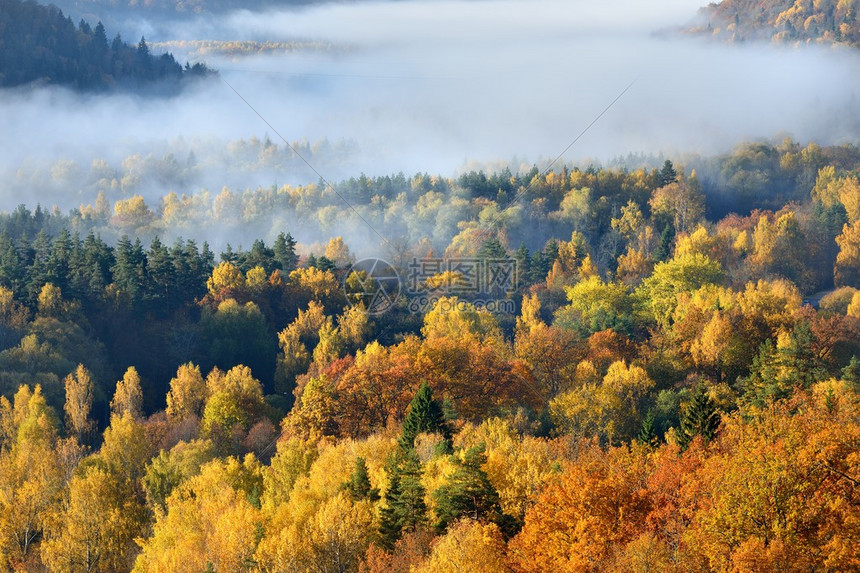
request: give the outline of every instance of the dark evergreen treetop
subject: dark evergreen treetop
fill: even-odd
[[[379,489],[373,488],[369,478],[367,466],[364,458],[360,456],[356,458],[355,467],[349,481],[344,484],[344,488],[349,494],[351,498],[356,501],[365,499],[376,502],[379,498]]]
[[[438,519],[435,525],[437,531],[441,532],[458,519],[467,518],[477,521],[489,521],[497,524],[506,536],[511,536],[517,531],[518,525],[513,518],[502,512],[499,495],[482,467],[487,461],[484,453],[485,445],[481,444],[465,451],[460,459],[455,457],[457,468],[442,486],[433,493],[437,505],[435,512]]]
[[[450,442],[451,433],[445,420],[441,404],[433,399],[432,391],[425,381],[419,389],[410,404],[408,413],[402,424],[402,434],[399,442],[402,449],[407,450],[414,448],[414,440],[420,433],[432,433],[436,432],[441,433],[446,442]]]
[[[414,450],[396,452],[388,464],[389,486],[384,498],[385,504],[381,509],[379,534],[382,546],[391,549],[404,532],[414,531],[425,524],[427,520],[427,508],[424,500],[425,490],[421,481],[422,471],[420,461]]]
[[[661,185],[665,186],[677,181],[677,172],[674,168],[673,164],[670,160],[666,160],[660,172],[660,181]]]
[[[680,424],[681,428],[680,435],[681,446],[686,447],[696,435],[701,435],[706,444],[713,438],[720,423],[720,414],[703,387],[698,387],[681,418]]]
[[[116,86],[137,89],[157,84],[162,88],[176,89],[185,77],[206,75],[210,71],[202,64],[181,66],[171,54],[152,55],[143,37],[137,45],[126,44],[118,34],[109,45],[104,25],[100,21],[94,28],[82,19],[77,26],[55,6],[45,6],[30,0],[3,0],[0,4],[0,87],[11,87],[36,82],[64,85],[87,90],[100,90]]]

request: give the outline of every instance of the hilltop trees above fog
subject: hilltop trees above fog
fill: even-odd
[[[0,87],[18,86],[32,82],[66,85],[81,89],[96,90],[118,86],[141,89],[159,83],[159,89],[175,89],[180,81],[187,76],[201,76],[209,73],[206,67],[200,64],[181,66],[169,53],[158,56],[151,54],[144,38],[135,45],[126,44],[118,34],[110,41],[102,22],[93,27],[82,19],[77,26],[54,6],[43,6],[33,1],[5,0],[0,6]]]
[[[734,41],[769,39],[782,42],[811,42],[844,44],[860,48],[860,26],[858,22],[858,11],[860,4],[855,0],[827,0],[812,2],[804,2],[789,0],[771,0],[764,2],[745,0],[724,0],[701,9],[703,16],[708,20],[707,29],[696,30]]]

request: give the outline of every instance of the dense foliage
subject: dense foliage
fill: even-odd
[[[369,316],[356,289],[369,278],[351,270],[350,236],[300,244],[284,229],[243,249],[178,239],[166,244],[158,235],[216,228],[277,228],[279,212],[315,213],[342,226],[348,215],[332,191],[314,186],[224,192],[216,198],[170,195],[154,210],[139,195],[60,213],[22,207],[0,217],[0,556],[3,568],[60,571],[767,571],[852,570],[860,567],[860,186],[856,148],[807,146],[745,145],[729,157],[695,160],[707,177],[667,160],[658,168],[469,173],[455,180],[423,175],[349,179],[335,188],[372,223],[398,239],[389,246],[392,263],[405,278],[414,259],[516,260],[519,273],[511,288],[482,294],[457,290],[468,277],[453,269],[421,278],[428,305],[416,308],[407,289],[387,313]],[[723,197],[747,197],[749,212],[721,214]],[[489,313],[482,295],[510,301],[514,313]]]
[[[707,19],[707,28],[696,29],[721,38],[736,41],[771,39],[778,42],[831,43],[860,47],[860,21],[857,16],[860,5],[856,0],[827,0],[811,2],[799,0],[771,0],[763,2],[752,0],[724,0],[718,3],[713,3],[702,9],[702,16]]]
[[[0,87],[17,86],[35,81],[72,86],[83,89],[102,89],[118,85],[139,89],[158,83],[159,89],[175,89],[183,78],[190,76],[201,76],[210,72],[201,64],[181,66],[168,52],[159,56],[152,55],[143,37],[136,46],[125,43],[119,35],[109,40],[104,26],[100,21],[94,28],[82,19],[77,27],[54,6],[44,6],[32,0],[3,0],[0,4]]]

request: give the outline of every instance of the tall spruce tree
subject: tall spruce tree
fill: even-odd
[[[656,429],[656,418],[653,410],[649,410],[643,419],[640,431],[636,439],[641,443],[652,446],[656,446],[659,441]]]
[[[660,183],[660,187],[665,186],[677,181],[677,173],[671,161],[666,159],[663,166],[660,171],[659,175]]]
[[[277,237],[273,245],[273,253],[276,266],[285,274],[288,274],[297,268],[298,264],[298,258],[295,249],[297,243],[291,234],[281,232]]]
[[[356,460],[354,469],[349,481],[344,484],[344,488],[349,494],[354,501],[365,500],[376,501],[380,498],[378,489],[372,487],[369,477],[366,463],[363,457],[358,456]]]
[[[421,482],[422,471],[420,460],[413,449],[405,451],[396,451],[389,463],[389,487],[384,497],[385,504],[381,511],[379,532],[381,544],[387,548],[391,549],[403,533],[413,531],[427,522],[427,508],[424,500],[425,490]]]
[[[465,517],[478,521],[490,521],[496,523],[506,534],[512,534],[515,527],[511,518],[502,513],[499,496],[482,467],[486,461],[483,444],[468,449],[463,455],[462,460],[455,458],[457,468],[442,486],[433,493],[436,503],[436,511],[437,521],[434,526],[441,534],[450,524],[459,519]]]
[[[244,272],[258,266],[263,268],[267,274],[271,273],[276,266],[275,262],[273,249],[268,248],[263,241],[258,239],[254,241],[250,250],[243,256],[240,267]]]
[[[410,404],[408,413],[402,424],[402,432],[399,444],[404,451],[414,448],[414,439],[421,433],[431,433],[438,432],[443,436],[446,446],[450,448],[451,432],[445,420],[441,404],[433,399],[432,391],[425,381],[419,389]]]
[[[713,438],[720,423],[720,415],[704,388],[700,386],[696,390],[681,417],[680,426],[680,443],[683,448],[687,447],[696,435],[700,435],[706,444]]]

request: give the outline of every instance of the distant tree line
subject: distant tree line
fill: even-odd
[[[814,2],[790,2],[783,0],[725,0],[718,3],[712,3],[701,10],[707,18],[707,28],[702,27],[696,30],[734,42],[761,39],[771,39],[778,42],[805,43],[833,43],[860,47],[860,24],[857,17],[860,2],[856,0],[821,0]]]
[[[89,90],[98,90],[118,86],[139,88],[157,83],[177,87],[185,77],[206,75],[211,71],[203,64],[181,66],[169,52],[158,56],[152,54],[144,38],[136,45],[125,43],[119,34],[109,41],[104,25],[99,21],[94,28],[82,19],[77,26],[56,7],[41,5],[31,0],[4,0],[0,5],[0,87],[17,86],[39,81]]]

